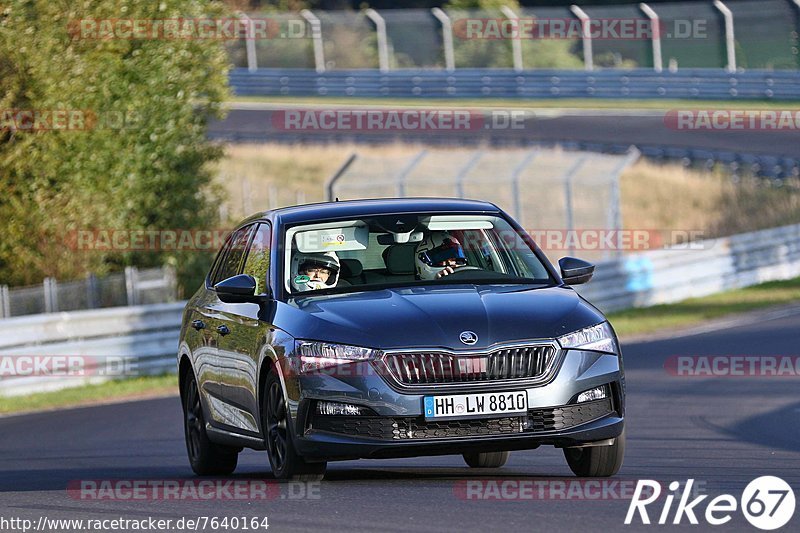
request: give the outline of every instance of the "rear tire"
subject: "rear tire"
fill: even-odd
[[[327,462],[308,463],[296,452],[289,428],[290,422],[286,402],[280,381],[274,370],[267,376],[262,402],[262,425],[264,429],[269,460],[275,478],[279,480],[308,481],[318,481],[324,478]]]
[[[625,433],[623,429],[622,434],[614,440],[612,445],[577,448],[564,448],[564,454],[570,468],[577,477],[607,477],[615,475],[622,466],[625,449]]]
[[[504,466],[508,459],[510,454],[510,451],[502,451],[498,452],[493,452],[473,453],[463,454],[463,457],[467,465],[472,468],[498,468]]]
[[[210,441],[205,428],[205,422],[200,401],[199,390],[193,373],[190,369],[184,376],[182,389],[185,435],[188,457],[193,471],[199,476],[220,475],[229,475],[235,470],[238,460],[239,449],[222,446]]]

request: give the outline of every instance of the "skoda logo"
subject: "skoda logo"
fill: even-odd
[[[477,334],[471,331],[463,331],[460,335],[460,341],[466,345],[473,345],[477,342],[478,338]]]

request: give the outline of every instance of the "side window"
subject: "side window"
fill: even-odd
[[[213,262],[210,270],[208,276],[209,283],[212,285],[216,282],[216,273],[220,270],[220,266],[224,259],[230,245],[231,240],[233,236],[232,234],[228,235],[223,245],[220,249],[215,258]]]
[[[245,262],[243,273],[248,274],[254,277],[256,281],[256,295],[265,294],[268,281],[270,262],[271,234],[271,226],[267,223],[262,223],[258,227],[249,249]]]
[[[254,224],[240,229],[234,233],[226,246],[225,256],[221,261],[212,280],[212,285],[238,274],[241,263],[249,240],[255,228]]]

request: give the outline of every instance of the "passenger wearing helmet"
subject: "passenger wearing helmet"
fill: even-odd
[[[417,245],[415,259],[417,272],[419,279],[424,280],[437,279],[453,273],[455,269],[467,265],[467,259],[461,244],[456,238],[443,231],[433,231],[426,238]]]
[[[340,262],[335,252],[319,252],[309,253],[295,252],[291,262],[291,285],[294,290],[302,292],[314,290],[332,288],[336,286],[338,279],[340,267]]]

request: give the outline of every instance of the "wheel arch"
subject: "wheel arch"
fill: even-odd
[[[185,353],[181,355],[178,367],[178,373],[179,391],[181,398],[183,398],[184,392],[184,384],[186,375],[190,372],[194,372],[190,358],[188,354]]]

